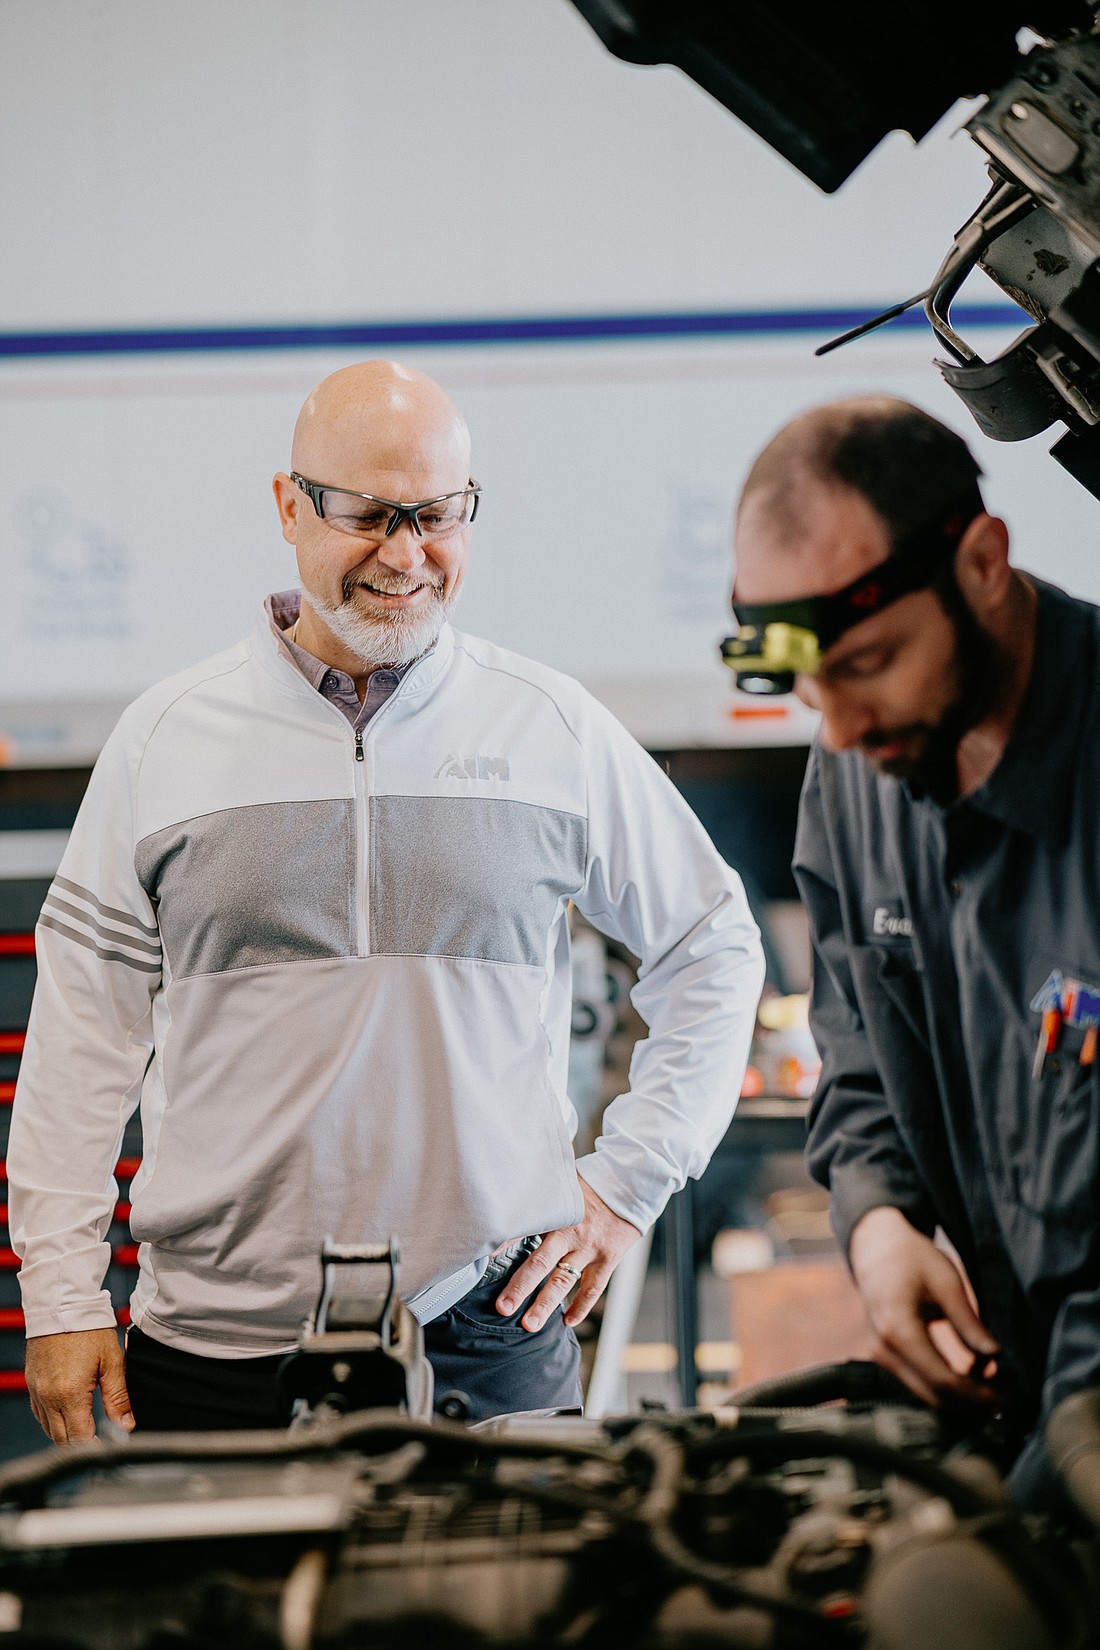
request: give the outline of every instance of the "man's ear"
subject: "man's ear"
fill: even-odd
[[[284,539],[289,543],[295,544],[297,535],[297,517],[303,495],[292,481],[288,475],[283,472],[277,472],[273,478],[272,486],[279,514]]]
[[[978,617],[996,612],[1007,599],[1013,577],[1009,559],[1009,536],[1007,527],[1003,520],[983,513],[974,519],[965,532],[956,552],[955,568],[958,587],[971,610]]]

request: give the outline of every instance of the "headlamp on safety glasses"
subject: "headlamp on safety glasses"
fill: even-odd
[[[898,540],[891,556],[836,593],[768,604],[745,604],[733,597],[737,632],[721,643],[722,661],[734,672],[738,688],[754,694],[780,694],[792,691],[797,674],[816,675],[825,652],[849,629],[906,595],[932,585],[947,557],[954,552],[970,523],[985,509],[976,484],[965,495],[950,502],[930,524]]]

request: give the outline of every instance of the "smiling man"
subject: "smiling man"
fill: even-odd
[[[404,668],[434,645],[463,580],[479,490],[470,475],[470,436],[463,417],[441,388],[425,376],[378,361],[333,374],[308,398],[297,420],[292,445],[292,472],[275,475],[274,490],[285,537],[295,548],[302,588],[301,608],[290,628],[290,640],[306,653],[344,671],[357,685],[381,667]],[[359,476],[367,454],[374,497],[312,478]],[[401,497],[425,501],[413,514],[396,501]],[[363,429],[365,406],[373,406],[369,432]]]
[[[465,421],[437,383],[396,363],[366,362],[331,375],[305,403],[294,433],[290,468],[273,481],[283,534],[295,547],[302,588],[268,598],[248,641],[150,690],[127,711],[103,752],[37,929],[39,978],[15,1104],[8,1160],[12,1241],[21,1253],[31,1404],[55,1442],[90,1437],[94,1388],[119,1424],[172,1430],[276,1424],[276,1371],[316,1298],[323,1237],[353,1243],[401,1240],[401,1288],[422,1323],[439,1393],[462,1390],[474,1416],[579,1403],[577,1325],[599,1297],[616,1263],[687,1177],[700,1175],[738,1095],[764,969],[742,888],[657,765],[574,681],[451,628],[447,618],[465,575],[478,497]],[[634,1001],[650,1028],[592,1154],[573,1160],[574,1113],[565,1090],[570,1020],[569,903],[642,959]],[[124,1369],[104,1280],[120,1130],[140,1103],[146,1155],[130,1195],[140,1263]],[[508,576],[522,581],[522,545]]]
[[[888,398],[858,398],[811,410],[783,429],[751,467],[738,510],[734,604],[739,630],[723,648],[728,662],[751,691],[793,690],[822,716],[802,798],[794,867],[810,917],[815,956],[812,1022],[824,1064],[809,1123],[808,1165],[830,1191],[835,1227],[866,1305],[880,1360],[924,1399],[1006,1404],[1024,1433],[1064,1395],[1100,1382],[1097,1023],[1100,1019],[1100,841],[1095,812],[1100,766],[1100,612],[1009,566],[1007,527],[983,508],[978,467],[961,438],[918,409]],[[1015,1468],[1021,1495],[1043,1494],[1042,1449],[1033,1438]],[[950,1239],[966,1273],[934,1238],[938,1227]]]

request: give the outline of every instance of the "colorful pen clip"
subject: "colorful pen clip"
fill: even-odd
[[[1036,1082],[1041,1078],[1047,1058],[1055,1053],[1057,1048],[1063,1021],[1060,999],[1058,1003],[1043,1010],[1040,1031],[1032,1069],[1032,1078]]]

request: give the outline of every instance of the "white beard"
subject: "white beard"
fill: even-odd
[[[373,619],[358,609],[352,596],[339,603],[330,603],[311,593],[307,593],[309,602],[333,635],[365,665],[393,667],[409,663],[423,654],[436,642],[454,600],[445,600],[439,591],[432,590],[422,609],[412,613],[399,609]]]

